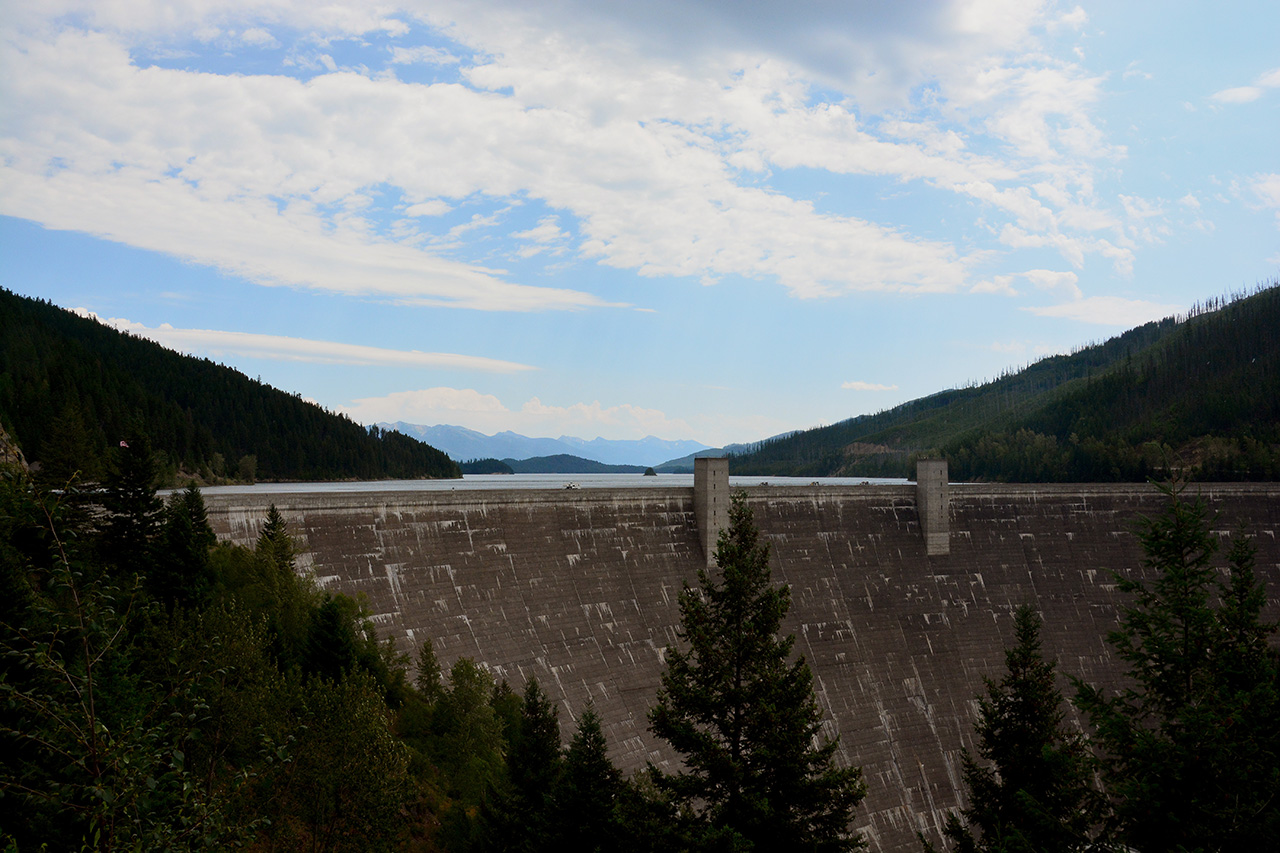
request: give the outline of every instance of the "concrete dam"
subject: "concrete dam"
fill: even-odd
[[[982,675],[1001,677],[1015,607],[1030,602],[1044,615],[1043,646],[1064,673],[1105,685],[1117,685],[1120,670],[1105,640],[1122,601],[1109,570],[1143,577],[1142,553],[1133,529],[1138,516],[1158,514],[1166,499],[1146,485],[947,485],[944,470],[920,473],[920,485],[758,486],[744,490],[772,557],[773,580],[791,585],[793,606],[784,626],[810,664],[831,735],[840,734],[842,761],[862,767],[869,791],[854,821],[874,852],[917,850],[916,831],[934,839],[962,789],[960,750],[971,747]],[[312,572],[321,588],[365,597],[379,631],[409,653],[429,637],[445,669],[462,656],[471,656],[518,690],[534,676],[558,705],[564,737],[589,699],[600,713],[614,761],[627,772],[649,761],[670,768],[676,757],[647,731],[646,713],[656,697],[665,649],[677,642],[677,594],[704,564],[727,500],[727,468],[690,488],[377,492],[206,495],[210,520],[220,538],[251,545],[274,502],[299,543],[299,570]],[[1212,528],[1224,545],[1243,528],[1258,546],[1257,575],[1268,583],[1268,618],[1280,617],[1280,484],[1199,484],[1189,487],[1218,514]]]

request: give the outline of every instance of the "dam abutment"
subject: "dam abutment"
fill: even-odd
[[[1103,685],[1118,684],[1120,665],[1105,642],[1121,601],[1111,571],[1142,577],[1142,552],[1133,528],[1139,516],[1159,513],[1166,499],[1147,485],[948,485],[948,553],[931,554],[917,485],[755,486],[745,490],[763,539],[770,544],[774,580],[791,585],[793,606],[784,625],[813,669],[815,690],[841,743],[841,760],[862,766],[870,791],[856,819],[875,851],[915,850],[917,830],[933,839],[961,790],[960,749],[971,746],[982,675],[999,676],[1016,606],[1032,603],[1044,617],[1043,644],[1064,675]],[[467,655],[516,685],[535,675],[568,721],[591,700],[600,714],[614,761],[626,770],[674,760],[666,745],[648,733],[645,716],[658,690],[664,650],[677,642],[679,592],[708,562],[706,531],[694,489],[662,486],[622,489],[378,492],[206,496],[210,520],[220,537],[251,546],[273,501],[298,540],[299,563],[324,589],[365,596],[378,630],[409,652],[431,637],[443,667]],[[1268,582],[1267,619],[1278,617],[1280,484],[1191,485],[1218,515],[1213,534],[1226,546],[1240,523],[1258,545],[1257,575]]]

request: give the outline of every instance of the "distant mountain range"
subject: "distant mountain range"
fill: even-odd
[[[650,436],[639,440],[608,440],[601,438],[589,440],[571,436],[555,438],[537,438],[506,431],[490,436],[477,431],[454,425],[422,425],[397,422],[378,424],[383,428],[392,429],[425,442],[441,450],[459,462],[484,458],[521,460],[535,457],[574,456],[610,465],[656,466],[665,461],[712,449],[704,444],[691,440],[669,441]]]

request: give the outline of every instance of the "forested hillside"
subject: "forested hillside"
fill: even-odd
[[[458,465],[433,447],[395,432],[371,429],[211,361],[181,355],[152,342],[125,334],[47,303],[0,290],[0,418],[30,461],[40,463],[47,477],[67,476],[77,470],[90,479],[100,476],[106,449],[125,441],[147,441],[161,454],[169,476],[179,471],[203,476],[208,482],[223,479],[302,480],[460,477]]]
[[[1071,354],[1046,358],[1025,369],[973,387],[946,391],[875,414],[771,440],[733,458],[735,473],[781,475],[910,476],[918,454],[944,455],[956,479],[1019,481],[1141,481],[1152,475],[1224,480],[1271,480],[1280,478],[1280,288],[1274,283],[1244,298],[1214,301],[1183,318],[1149,323]]]
[[[502,460],[516,474],[536,474],[540,473],[553,474],[589,474],[622,473],[642,474],[646,470],[644,466],[601,463],[593,460],[566,454],[559,454],[551,456],[537,457],[520,460],[509,458]]]

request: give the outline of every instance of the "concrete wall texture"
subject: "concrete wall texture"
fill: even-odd
[[[758,525],[772,548],[774,580],[791,584],[794,605],[785,624],[814,670],[817,694],[842,742],[842,760],[862,767],[869,789],[856,821],[874,851],[916,851],[915,832],[935,838],[961,787],[960,749],[973,746],[972,727],[982,675],[1000,677],[1016,606],[1031,602],[1045,616],[1044,645],[1065,673],[1110,686],[1118,682],[1118,666],[1105,642],[1120,600],[1109,570],[1145,576],[1133,524],[1138,515],[1159,513],[1164,500],[1151,486],[952,486],[949,497],[949,554],[927,555],[914,486],[758,487],[746,491]],[[300,569],[312,571],[323,588],[366,597],[378,628],[409,652],[429,636],[444,667],[469,655],[518,689],[534,675],[558,704],[564,736],[589,698],[602,716],[614,761],[629,771],[650,761],[671,767],[672,754],[648,733],[645,715],[657,692],[664,649],[677,641],[677,593],[705,562],[691,488],[640,488],[623,490],[403,492],[208,496],[209,518],[220,537],[251,545],[273,501],[300,544]],[[1193,486],[1220,516],[1212,528],[1225,544],[1241,524],[1259,546],[1258,573],[1268,584],[1268,616],[1280,617],[1280,484]]]
[[[945,459],[928,459],[917,462],[917,483],[916,496],[917,510],[928,557],[948,555],[950,546],[949,523],[949,491],[948,464]]]
[[[728,458],[700,457],[695,459],[694,520],[707,567],[716,565],[715,554],[720,532],[728,526],[728,512],[731,501]]]

